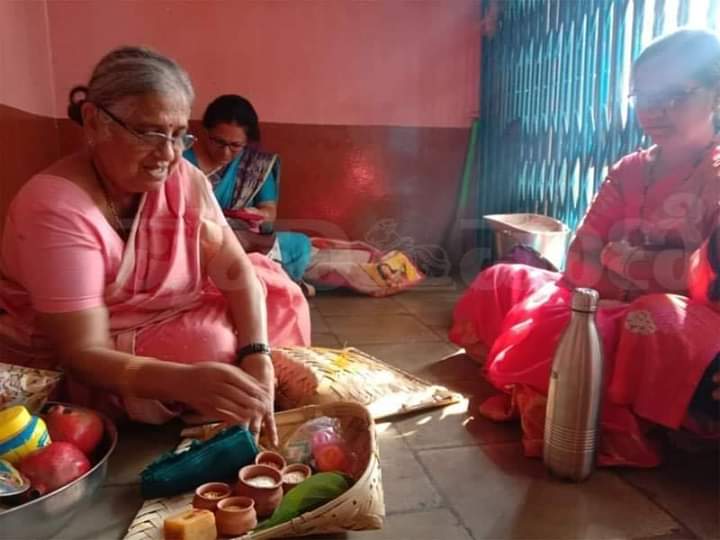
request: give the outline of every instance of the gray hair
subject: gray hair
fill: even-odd
[[[103,57],[95,67],[87,87],[78,85],[70,91],[70,103],[68,107],[68,117],[82,125],[81,106],[86,101],[108,108],[124,98],[155,93],[166,94],[181,94],[187,101],[189,107],[193,103],[194,92],[188,73],[172,59],[147,48],[135,46],[126,46],[115,49]]]

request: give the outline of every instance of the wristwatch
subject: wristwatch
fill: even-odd
[[[251,343],[239,349],[236,355],[236,361],[239,365],[246,356],[260,353],[270,355],[271,351],[270,347],[266,344],[257,342],[255,343]]]

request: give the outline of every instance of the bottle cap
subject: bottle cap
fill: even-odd
[[[588,312],[592,312],[596,311],[599,298],[599,294],[596,290],[589,288],[577,288],[573,291],[571,303],[571,309],[575,311]]]

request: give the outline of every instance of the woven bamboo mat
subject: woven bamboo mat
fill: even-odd
[[[458,402],[462,399],[461,395],[388,364],[355,348],[335,349],[316,347],[291,347],[277,350],[311,368],[319,381],[317,391],[304,402],[294,404],[294,407],[311,404],[320,404],[340,400],[357,402],[367,407],[376,421],[384,420],[394,416],[449,405]]]
[[[180,512],[191,507],[193,495],[190,493],[171,498],[163,499],[155,499],[146,501],[136,516],[127,533],[125,540],[163,540],[163,526],[165,518]]]

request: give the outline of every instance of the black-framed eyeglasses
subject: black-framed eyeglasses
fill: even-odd
[[[236,142],[230,142],[216,136],[208,135],[208,139],[215,145],[221,149],[228,148],[235,152],[239,151],[244,148],[247,144],[247,142],[240,143]]]
[[[175,148],[181,151],[188,149],[196,142],[197,138],[193,134],[185,133],[174,137],[161,133],[152,131],[142,132],[137,131],[104,107],[96,104],[96,107],[106,115],[113,121],[135,137],[141,142],[149,147],[158,148],[168,142]]]
[[[637,108],[646,109],[675,109],[685,104],[689,98],[703,88],[701,85],[687,90],[671,92],[666,92],[650,94],[643,94],[631,93],[628,97],[632,106]]]

